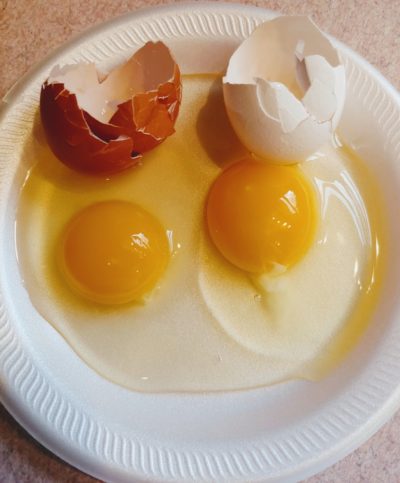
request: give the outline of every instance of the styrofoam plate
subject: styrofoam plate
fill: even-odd
[[[240,5],[194,3],[147,10],[122,17],[92,30],[55,52],[20,81],[5,98],[0,115],[0,399],[17,420],[46,447],[83,471],[108,481],[191,480],[293,481],[317,472],[345,455],[362,443],[390,417],[400,404],[400,302],[397,296],[400,273],[400,227],[398,216],[400,189],[400,98],[393,88],[366,62],[343,45],[337,44],[347,71],[348,91],[344,115],[340,128],[342,137],[357,149],[376,176],[384,192],[390,224],[389,267],[381,300],[370,327],[355,350],[331,376],[318,383],[297,381],[249,391],[213,394],[140,394],[114,385],[99,376],[83,363],[58,333],[34,310],[20,278],[14,247],[14,223],[19,191],[27,170],[20,161],[24,145],[31,135],[38,108],[40,86],[54,63],[70,63],[80,60],[93,61],[108,69],[149,39],[162,39],[172,48],[183,71],[223,71],[231,52],[260,22],[274,15],[268,11]]]

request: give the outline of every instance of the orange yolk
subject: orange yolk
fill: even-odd
[[[233,165],[227,169],[216,179],[209,193],[206,210],[206,214],[210,237],[223,256],[234,265],[246,271],[254,273],[264,273],[278,266],[290,267],[302,258],[311,244],[317,224],[317,214],[314,190],[299,168],[295,166],[280,166],[248,160],[244,160]]]
[[[93,204],[80,211],[68,224],[64,233],[60,259],[61,268],[72,289],[89,300],[104,304],[120,304],[139,299],[147,292],[153,288],[165,269],[169,258],[170,250],[166,232],[156,218],[135,204],[123,201],[107,201]]]

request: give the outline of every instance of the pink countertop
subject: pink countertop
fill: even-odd
[[[86,28],[135,9],[174,2],[159,0],[63,0],[0,0],[0,98],[4,96],[8,89],[27,71],[50,51]],[[291,14],[307,14],[312,16],[320,27],[353,48],[382,72],[399,91],[400,84],[400,0],[288,0],[250,1],[236,2],[251,4]],[[47,482],[88,482],[94,480],[64,463],[33,440],[0,405],[0,483]],[[387,424],[359,449],[322,473],[306,481],[309,482],[377,482],[394,483],[400,481],[400,413],[396,414]]]

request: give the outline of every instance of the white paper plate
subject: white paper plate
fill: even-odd
[[[38,111],[39,87],[53,64],[85,60],[99,62],[107,68],[115,64],[149,39],[162,39],[170,45],[185,72],[201,59],[203,71],[222,70],[233,48],[262,21],[273,16],[269,11],[237,5],[199,3],[148,10],[126,16],[92,30],[59,50],[32,71],[9,93],[0,113],[0,310],[0,400],[20,423],[40,442],[67,461],[86,472],[108,481],[191,480],[293,481],[323,469],[356,448],[384,423],[400,404],[400,325],[398,293],[400,270],[400,226],[398,215],[400,188],[400,98],[392,87],[369,65],[346,47],[339,45],[346,68],[349,88],[341,131],[346,140],[356,146],[383,186],[391,219],[390,246],[390,266],[382,298],[370,328],[349,358],[329,377],[319,383],[293,382],[255,390],[223,394],[157,395],[135,393],[107,382],[87,367],[54,329],[35,312],[20,280],[14,248],[14,221],[19,189],[26,173],[19,160],[25,141],[31,134],[33,121]]]

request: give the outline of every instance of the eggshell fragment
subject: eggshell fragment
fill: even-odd
[[[302,161],[331,139],[340,119],[345,99],[345,72],[337,52],[327,38],[308,17],[298,16],[282,16],[266,22],[259,26],[239,47],[231,57],[223,83],[225,106],[232,125],[243,144],[258,157],[267,161],[283,164],[289,164]]]
[[[179,68],[166,45],[161,42],[148,42],[125,63],[101,80],[94,64],[78,64],[54,68],[41,90],[40,107],[41,117],[49,145],[54,153],[63,163],[76,170],[96,174],[117,172],[136,164],[144,152],[153,148],[174,132],[174,124],[178,115],[181,98],[181,81]]]

